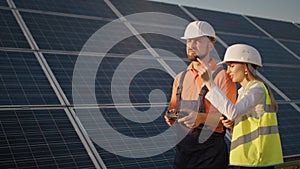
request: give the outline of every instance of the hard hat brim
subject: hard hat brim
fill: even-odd
[[[222,61],[216,64],[219,65],[225,64],[227,64],[225,63],[229,61]]]
[[[192,39],[196,38],[201,37],[206,35],[198,35],[200,36],[187,37],[181,37],[179,38],[185,40]]]
[[[232,62],[243,63],[247,63],[256,65],[260,67],[264,67],[263,66],[262,64],[259,64],[248,62],[237,61],[231,60],[233,61],[228,60],[226,61],[222,61],[216,64],[218,65],[227,64],[225,63]]]

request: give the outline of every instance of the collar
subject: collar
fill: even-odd
[[[195,69],[194,68],[192,62],[191,62],[187,68],[187,70],[192,72],[195,78],[199,77],[198,76],[198,71]],[[210,59],[209,63],[211,66],[211,71],[214,72],[219,66],[216,64],[215,63],[213,60],[214,59]]]
[[[198,75],[199,77],[198,72],[196,69],[195,70],[192,63],[191,62],[187,68],[188,71],[191,71],[194,76],[194,78],[197,78]]]

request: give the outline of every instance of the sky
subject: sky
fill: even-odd
[[[291,22],[300,23],[300,0],[151,0],[156,1],[182,5],[195,7],[204,9],[208,9],[217,11],[226,12],[237,14],[242,14],[250,16],[254,16],[264,18],[283,21]]]

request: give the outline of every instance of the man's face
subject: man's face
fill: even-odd
[[[192,39],[188,39],[186,45],[186,50],[188,58],[190,61],[194,61],[198,60],[195,58],[199,57],[201,59],[205,57],[211,51],[213,47],[213,43],[210,41],[208,37],[204,36],[195,38]]]

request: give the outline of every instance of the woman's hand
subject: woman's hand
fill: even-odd
[[[210,75],[211,73],[209,68],[205,62],[198,58],[197,59],[197,60],[200,64],[197,65],[195,69],[197,69],[199,75],[203,80],[204,82],[208,82],[210,79],[211,75]]]
[[[221,116],[220,119],[224,127],[232,129],[234,125],[234,120],[229,120],[224,118],[226,117]]]
[[[211,71],[210,72],[210,67],[206,65],[209,65],[207,64],[203,61],[201,59],[197,58],[197,60],[200,64],[195,67],[197,68],[195,68],[198,72],[199,76],[202,78],[203,82],[207,87],[210,90],[214,85],[215,87],[215,84],[212,78]]]

